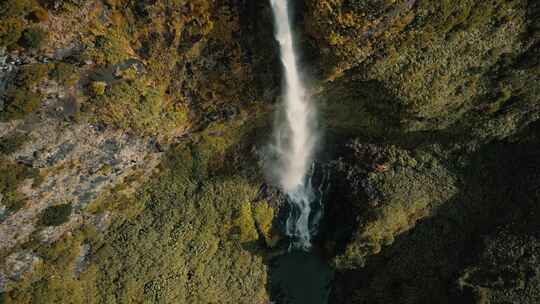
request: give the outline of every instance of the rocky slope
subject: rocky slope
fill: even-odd
[[[268,139],[274,105],[279,101],[280,73],[270,11],[267,2],[240,0],[207,1],[47,0],[4,0],[0,6],[0,303],[144,302],[149,303],[267,303],[269,299],[268,263],[279,249],[280,195],[264,179],[264,147]],[[540,301],[538,229],[540,124],[540,5],[535,0],[443,0],[306,0],[295,2],[295,23],[313,96],[318,105],[325,139],[319,162],[333,180],[327,194],[327,211],[317,245],[336,270],[330,303],[532,303]]]

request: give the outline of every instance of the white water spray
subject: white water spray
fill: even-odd
[[[276,34],[276,38],[280,46],[281,60],[284,67],[285,78],[284,99],[284,118],[276,124],[274,148],[278,157],[278,164],[275,170],[281,187],[288,197],[291,207],[291,211],[287,223],[287,234],[293,238],[301,247],[309,248],[311,239],[310,224],[311,207],[314,197],[310,182],[307,176],[313,160],[313,152],[317,137],[314,126],[315,118],[315,111],[309,100],[301,78],[297,64],[297,57],[295,51],[287,0],[270,0],[274,15]]]

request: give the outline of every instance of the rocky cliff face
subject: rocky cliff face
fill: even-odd
[[[264,182],[260,152],[266,141],[280,85],[280,71],[268,2],[250,1],[5,0],[0,6],[0,298],[7,303],[99,302],[262,303],[268,302],[268,262],[278,246],[280,195]],[[453,1],[403,0],[306,0],[295,3],[296,28],[326,137],[321,164],[333,179],[324,226],[318,242],[337,272],[333,285],[331,303],[533,303],[540,300],[536,214],[538,210],[540,88],[540,5],[534,0]]]

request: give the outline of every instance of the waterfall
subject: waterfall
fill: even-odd
[[[316,197],[312,189],[311,180],[308,176],[312,173],[311,166],[313,159],[313,152],[317,138],[315,130],[315,108],[310,102],[299,71],[289,13],[288,0],[270,0],[274,15],[275,29],[275,35],[280,47],[280,55],[284,70],[285,85],[283,95],[284,102],[283,117],[277,121],[275,128],[275,135],[273,147],[278,159],[274,171],[282,190],[286,193],[291,210],[286,225],[286,231],[296,244],[304,248],[309,248],[311,244],[311,237],[315,233],[312,228],[316,227],[316,220],[318,216],[312,216],[312,206]]]

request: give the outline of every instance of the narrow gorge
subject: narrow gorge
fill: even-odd
[[[215,0],[1,0],[0,5],[0,303],[120,303],[371,304],[406,303],[523,304],[540,303],[540,126],[540,3],[535,0]]]

